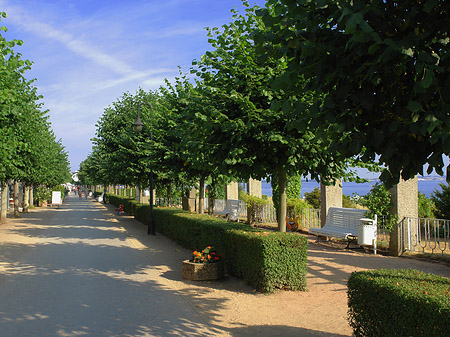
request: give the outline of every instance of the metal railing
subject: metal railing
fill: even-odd
[[[450,220],[405,217],[399,224],[400,238],[403,250],[403,251],[416,252],[430,254],[450,254]]]
[[[181,207],[182,205],[182,198],[171,198],[170,202],[170,204],[168,198],[155,198],[154,204],[155,206],[164,207]]]

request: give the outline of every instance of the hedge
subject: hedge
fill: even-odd
[[[394,337],[407,336],[449,336],[450,330],[450,279],[410,269],[391,270],[381,269],[376,271],[355,272],[350,275],[348,282],[348,290],[349,322],[356,336],[390,336]]]
[[[214,246],[223,255],[226,268],[229,274],[244,278],[255,289],[262,292],[272,292],[278,289],[293,290],[306,290],[307,258],[307,238],[298,234],[261,231],[245,224],[233,223],[213,216],[196,214],[177,209],[156,207],[153,211],[156,231],[169,238],[185,248],[192,250],[201,250],[210,245]],[[125,197],[110,196],[109,201],[114,204],[124,203],[124,209],[128,213],[126,204],[131,203],[129,212],[139,221],[147,225],[149,217],[149,205],[138,204]]]

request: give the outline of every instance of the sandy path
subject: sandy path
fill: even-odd
[[[450,267],[440,263],[404,258],[395,258],[352,251],[336,249],[313,243],[311,237],[309,246],[308,279],[309,292],[279,292],[268,295],[258,293],[245,284],[243,280],[229,276],[215,282],[192,282],[181,279],[181,261],[189,257],[190,252],[180,247],[161,235],[147,237],[145,227],[130,217],[118,217],[112,213],[112,205],[106,208],[90,199],[91,204],[98,208],[95,218],[115,225],[101,230],[107,230],[109,236],[125,234],[127,247],[132,247],[140,257],[144,257],[155,277],[155,285],[180,297],[204,323],[209,330],[209,334],[203,334],[199,329],[196,335],[243,336],[351,336],[352,332],[347,322],[347,313],[346,282],[350,273],[354,271],[382,268],[412,268],[434,273],[450,278]],[[22,235],[21,231],[25,231],[38,228],[55,210],[36,210],[20,219],[11,219],[7,225],[0,226],[0,252],[4,255],[1,248],[13,244],[19,244],[31,247],[48,244],[37,236]],[[135,336],[165,335],[154,334],[150,328]],[[2,260],[0,272],[5,266]],[[20,254],[27,253],[25,248]],[[116,276],[121,271],[115,270]]]

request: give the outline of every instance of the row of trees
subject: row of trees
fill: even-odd
[[[213,186],[230,180],[267,177],[275,182],[280,207],[279,230],[285,230],[287,180],[303,175],[331,184],[336,178],[357,179],[350,168],[358,165],[375,169],[374,161],[385,166],[381,177],[388,185],[398,182],[400,175],[406,179],[420,173],[424,163],[442,175],[442,154],[450,154],[447,140],[450,123],[446,91],[450,89],[448,79],[448,35],[441,25],[446,20],[449,4],[442,1],[415,2],[406,1],[411,7],[396,2],[368,1],[354,1],[343,4],[325,0],[301,2],[290,0],[269,0],[264,9],[252,7],[245,1],[246,13],[242,15],[233,10],[233,20],[220,28],[207,29],[212,50],[193,62],[191,73],[195,75],[194,81],[182,74],[175,81],[154,92],[139,91],[134,95],[126,94],[107,108],[99,122],[93,150],[81,167],[94,182],[134,184],[147,187],[150,167],[155,172],[158,183],[176,182],[185,186],[191,186],[195,178],[203,188],[205,179],[209,176]],[[132,126],[139,103],[150,103],[141,107],[144,133],[133,134]],[[427,17],[435,19],[431,25],[424,24]]]
[[[42,111],[41,95],[40,97],[32,81],[25,79],[25,72],[31,68],[31,61],[23,60],[21,54],[16,52],[15,48],[23,43],[19,40],[7,41],[0,33],[0,168],[0,180],[2,193],[1,222],[5,222],[6,216],[8,182],[20,182],[29,187],[43,184],[52,186],[70,181],[70,172],[67,154],[60,140],[56,139],[48,120],[47,111]],[[0,18],[6,18],[6,13],[0,12]],[[5,26],[0,29],[6,31]]]

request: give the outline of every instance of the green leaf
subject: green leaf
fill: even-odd
[[[422,108],[421,104],[419,102],[415,101],[410,101],[408,104],[408,109],[412,111],[413,112],[417,112],[421,110]]]
[[[430,87],[433,82],[434,78],[435,77],[433,72],[429,70],[426,69],[425,72],[424,78],[420,81],[420,85],[424,88],[426,89]]]

